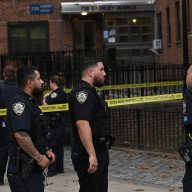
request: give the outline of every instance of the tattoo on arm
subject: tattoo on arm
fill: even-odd
[[[30,136],[27,132],[23,131],[20,131],[14,134],[17,134],[16,139],[21,148],[29,155],[33,158],[35,159],[38,155],[39,153],[35,147],[32,141]]]

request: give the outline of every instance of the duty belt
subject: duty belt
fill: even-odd
[[[93,138],[93,142],[95,147],[97,148],[97,147],[101,149],[102,147],[102,150],[109,150],[113,144],[115,140],[115,137],[114,137],[110,135],[109,137],[99,137]]]
[[[107,146],[106,143],[107,139],[103,137],[99,138],[93,138],[93,143],[96,151],[101,152],[106,151],[107,150]]]

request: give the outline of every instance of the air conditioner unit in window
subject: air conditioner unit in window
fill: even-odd
[[[160,39],[154,39],[153,42],[153,49],[155,50],[162,49],[162,40]]]

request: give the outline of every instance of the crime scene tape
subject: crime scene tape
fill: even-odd
[[[183,81],[170,81],[166,82],[154,82],[148,83],[132,84],[128,84],[118,85],[114,85],[104,86],[100,88],[97,88],[97,90],[107,90],[122,89],[138,88],[158,87],[161,86],[168,86],[179,85],[183,85]]]
[[[165,82],[154,82],[148,83],[132,84],[126,84],[114,85],[104,86],[100,88],[98,88],[96,89],[100,91],[105,90],[116,90],[123,89],[140,88],[156,87],[163,86],[168,86],[183,85],[183,81],[169,81]],[[64,90],[66,93],[70,93],[71,91],[72,90],[68,88],[64,88]],[[49,90],[48,90],[43,93],[48,93],[51,91]]]
[[[153,102],[167,101],[172,100],[178,100],[183,98],[182,93],[178,93],[174,94],[168,94],[160,95],[146,96],[138,97],[124,98],[116,99],[106,100],[106,103],[107,101],[109,107],[119,106],[124,105],[137,104]]]
[[[182,93],[177,93],[173,94],[168,94],[158,95],[148,96],[134,97],[128,98],[110,99],[105,101],[107,102],[109,107],[120,106],[124,105],[137,104],[153,102],[167,101],[172,100],[178,100],[183,98],[183,97]],[[44,112],[51,112],[62,111],[66,111],[69,109],[67,103],[63,103],[65,104],[48,105],[40,106],[41,110]],[[6,115],[6,109],[0,109],[0,116],[2,116]]]

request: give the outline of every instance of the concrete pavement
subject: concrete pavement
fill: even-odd
[[[110,150],[110,159],[109,176],[109,192],[133,192],[137,191],[154,192],[168,192],[172,191],[177,192],[182,192],[182,186],[181,182],[184,172],[184,164],[182,160],[175,158],[170,158],[159,155],[150,154],[140,151],[131,151],[133,152],[118,149]],[[48,178],[48,185],[45,191],[48,192],[72,192],[78,191],[79,187],[77,177],[75,172],[74,172],[70,157],[70,149],[66,147],[65,150],[65,174],[59,174],[54,177]],[[5,180],[5,186],[0,186],[0,191],[5,192],[10,191],[8,185],[7,180]]]
[[[113,177],[109,176],[109,192],[133,192],[137,191],[152,192],[167,192],[171,191],[176,192],[180,192],[183,190],[179,189],[173,189],[160,186],[156,186],[147,184],[141,184],[133,182],[129,180],[126,180]],[[57,176],[53,177],[47,179],[48,183],[48,185],[45,190],[45,192],[78,192],[79,187],[77,177],[74,171],[68,170],[66,170],[64,174],[58,174]],[[5,184],[5,186],[0,186],[0,191],[3,192],[10,192],[10,190],[6,179]]]

